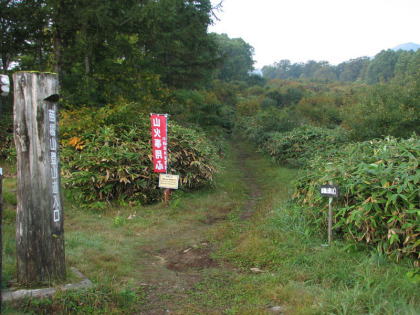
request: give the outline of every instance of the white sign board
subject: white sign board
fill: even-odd
[[[322,196],[327,197],[333,197],[337,198],[339,193],[339,189],[338,186],[332,185],[322,185],[320,188],[320,192]]]
[[[159,180],[159,187],[161,188],[178,189],[179,179],[179,175],[161,174],[160,173]]]

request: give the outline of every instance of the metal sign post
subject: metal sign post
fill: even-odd
[[[332,206],[333,198],[337,198],[338,196],[339,191],[339,187],[332,184],[334,183],[330,182],[330,185],[323,185],[320,187],[320,191],[321,195],[325,197],[329,197],[329,204],[328,225],[328,243],[331,244],[332,240],[332,225],[333,215]]]
[[[333,199],[331,196],[329,199],[329,209],[328,226],[328,243],[331,244],[332,240],[332,207],[332,203]]]

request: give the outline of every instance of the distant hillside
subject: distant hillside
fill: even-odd
[[[395,51],[402,50],[411,51],[409,50],[417,51],[420,47],[420,45],[410,42],[411,43],[407,43],[399,45],[391,49]]]

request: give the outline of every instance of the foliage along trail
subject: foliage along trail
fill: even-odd
[[[66,199],[66,262],[69,267],[75,267],[96,285],[90,290],[75,292],[60,292],[52,298],[40,301],[29,299],[11,306],[11,313],[21,311],[26,313],[143,314],[379,314],[416,314],[420,304],[418,272],[408,260],[397,263],[361,244],[351,243],[337,237],[331,246],[325,246],[326,234],[310,225],[301,207],[293,203],[284,203],[290,199],[291,182],[297,175],[297,170],[273,165],[267,157],[257,154],[253,145],[235,137],[227,146],[222,171],[214,176],[214,188],[187,193],[178,191],[172,193],[169,208],[162,203],[145,206],[121,202],[99,211],[86,209]],[[9,276],[14,274],[14,221],[6,225],[5,270]],[[13,180],[9,177],[4,185],[10,193]],[[7,207],[5,212],[7,219],[14,212]]]

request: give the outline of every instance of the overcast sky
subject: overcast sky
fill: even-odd
[[[221,21],[215,21],[215,25],[209,27],[209,32],[225,33],[231,38],[241,38],[254,47],[255,51],[254,59],[256,68],[261,68],[265,65],[270,65],[283,59],[287,59],[293,62],[305,62],[309,60],[321,61],[325,60],[334,65],[344,61],[364,56],[373,56],[383,49],[392,48],[400,44],[412,42],[420,45],[420,0],[265,0],[224,0],[222,10],[216,14]],[[214,6],[221,0],[211,0]]]

